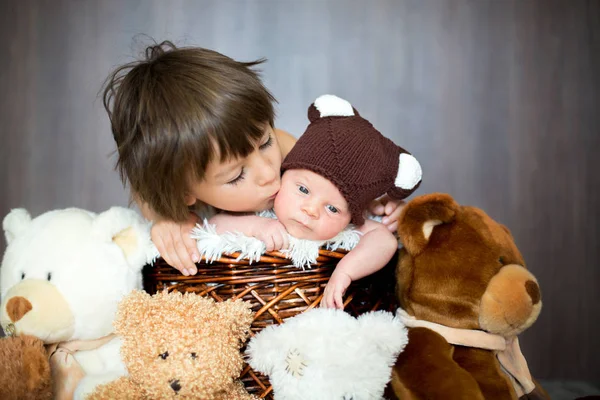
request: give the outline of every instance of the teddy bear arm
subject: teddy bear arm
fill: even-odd
[[[475,379],[455,362],[452,357],[453,348],[442,336],[426,328],[410,328],[408,332],[408,344],[398,357],[392,371],[392,379],[389,384],[386,393],[393,400],[392,392],[398,399],[455,399],[484,400],[484,397]]]
[[[146,398],[145,394],[138,385],[133,382],[127,377],[120,377],[120,378],[109,383],[98,386],[93,393],[86,397],[86,400],[119,400],[136,399],[140,400]]]
[[[508,377],[502,370],[494,352],[487,350],[460,346],[456,346],[453,355],[453,359],[476,380],[480,388],[486,399],[494,400],[495,399],[510,399],[517,400],[516,394]]]

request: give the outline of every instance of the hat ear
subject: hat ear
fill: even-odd
[[[398,234],[407,252],[414,256],[420,254],[427,245],[435,226],[451,222],[455,220],[456,216],[459,211],[460,207],[450,195],[441,193],[431,194],[420,196],[409,202],[404,208],[399,218]]]
[[[333,95],[326,94],[318,97],[309,107],[308,114],[309,121],[312,122],[320,118],[332,116],[359,116],[358,112],[356,111],[348,101]]]

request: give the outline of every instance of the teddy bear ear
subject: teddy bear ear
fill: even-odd
[[[312,122],[320,118],[332,116],[358,116],[358,113],[347,100],[345,100],[334,95],[326,94],[318,97],[310,107],[309,105],[308,115],[309,121]]]
[[[439,225],[452,222],[455,218],[460,208],[460,207],[450,195],[441,193],[434,193],[417,197],[408,203],[404,208],[399,218],[398,234],[407,252],[414,256],[420,254],[427,245],[435,227]]]
[[[93,234],[102,241],[115,243],[122,250],[130,266],[136,270],[141,270],[142,267],[153,259],[153,248],[150,237],[150,223],[145,221],[139,214],[132,210],[121,207],[113,207],[108,210],[98,215],[93,222]]]
[[[113,323],[116,333],[122,336],[126,336],[139,332],[139,326],[147,317],[147,310],[151,307],[153,299],[151,295],[141,290],[133,290],[123,298],[119,303],[117,313]]]
[[[223,320],[233,336],[239,338],[239,340],[245,340],[247,336],[250,326],[253,320],[253,314],[250,303],[249,303],[239,299],[234,301],[230,300],[223,302],[217,303],[217,307],[219,311],[219,317]]]
[[[375,311],[363,314],[358,317],[358,322],[365,337],[369,337],[379,348],[391,355],[393,359],[402,351],[408,342],[408,336],[406,328],[403,323],[390,312],[382,311]]]
[[[22,208],[18,208],[10,211],[5,217],[3,221],[3,228],[7,244],[11,242],[29,227],[31,223],[31,217],[29,213],[26,209]]]
[[[288,345],[289,341],[286,342],[285,329],[282,330],[283,326],[272,325],[266,327],[249,340],[245,353],[248,364],[255,370],[265,375],[269,375],[273,374],[277,363],[282,361],[281,353],[287,353]]]

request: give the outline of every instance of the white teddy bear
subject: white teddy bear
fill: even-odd
[[[383,311],[370,312],[355,318],[340,309],[319,309],[310,310],[286,320],[284,324],[265,328],[251,339],[246,350],[250,366],[256,370],[268,376],[273,388],[273,394],[277,400],[380,400],[391,375],[391,368],[408,341],[406,328],[393,314]]]
[[[100,214],[74,208],[50,211],[33,219],[25,209],[14,209],[4,218],[3,227],[8,245],[3,258],[0,271],[0,323],[5,331],[15,334],[28,334],[41,338],[46,344],[67,342],[64,347],[70,350],[69,343],[76,343],[75,348],[84,349],[73,354],[85,375],[76,388],[74,398],[81,399],[99,384],[110,381],[127,374],[119,353],[120,339],[114,336],[112,323],[120,300],[134,289],[142,289],[141,270],[151,256],[152,250],[148,224],[133,210],[115,207]]]

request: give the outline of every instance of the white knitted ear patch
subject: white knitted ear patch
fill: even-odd
[[[334,116],[354,116],[353,106],[347,101],[334,95],[322,95],[315,100],[314,103],[315,108],[319,111],[321,117]]]
[[[399,157],[399,163],[397,175],[395,181],[395,186],[407,190],[414,188],[422,179],[422,170],[420,165],[416,158],[411,155],[403,152]]]

